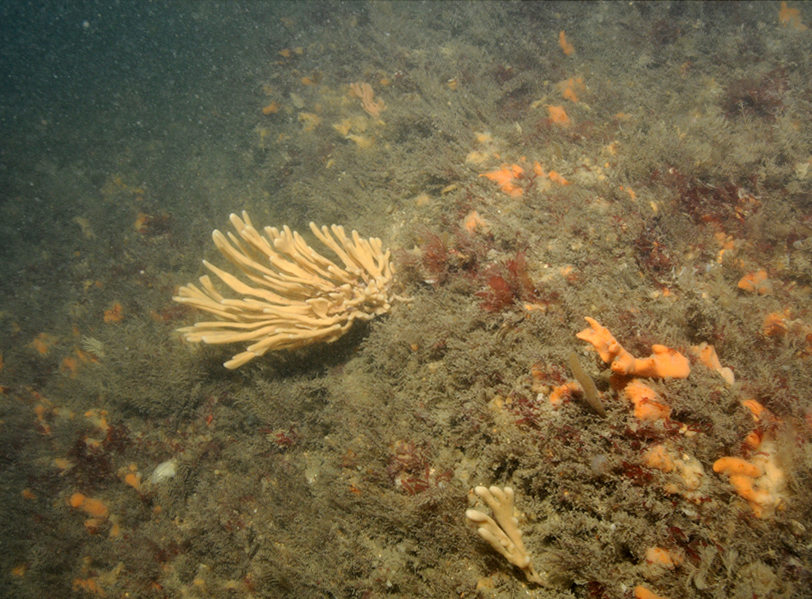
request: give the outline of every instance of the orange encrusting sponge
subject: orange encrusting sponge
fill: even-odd
[[[106,505],[100,500],[92,498],[77,492],[78,493],[73,493],[69,499],[69,505],[74,508],[82,510],[87,514],[92,517],[100,519],[104,519],[108,517],[109,511]]]
[[[663,402],[657,392],[638,379],[632,379],[623,390],[623,394],[634,404],[634,414],[637,419],[643,421],[666,420],[669,418],[671,410],[669,406]]]
[[[690,364],[687,358],[675,350],[662,345],[656,344],[652,346],[652,355],[646,358],[636,358],[622,347],[607,329],[590,317],[584,317],[591,327],[576,334],[578,338],[592,344],[604,362],[610,365],[611,370],[616,374],[646,377],[673,378],[687,378],[690,373]]]
[[[778,464],[776,458],[776,449],[772,442],[764,440],[758,448],[758,452],[750,461],[740,458],[728,456],[717,459],[713,466],[714,471],[728,476],[730,483],[739,495],[747,501],[756,517],[762,518],[770,516],[778,509],[783,509],[784,505],[785,474]]]

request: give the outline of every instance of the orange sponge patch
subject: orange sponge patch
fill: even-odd
[[[784,472],[778,464],[775,445],[771,440],[765,440],[760,444],[758,453],[749,461],[736,457],[726,456],[719,459],[715,462],[713,468],[715,472],[721,473],[729,476],[729,482],[735,488],[737,494],[746,500],[757,517],[762,518],[772,515],[776,509],[784,509],[784,493],[786,484]]]
[[[591,327],[583,330],[576,334],[576,337],[591,344],[605,363],[610,363],[621,353],[625,351],[616,340],[607,328],[602,326],[595,319],[588,317],[584,318]]]
[[[677,351],[662,345],[652,345],[652,355],[647,358],[636,358],[621,346],[606,328],[602,326],[592,318],[586,317],[585,319],[591,327],[576,334],[577,337],[593,345],[604,362],[609,363],[613,372],[617,374],[647,377],[672,378],[686,378],[690,373],[690,365],[688,359]]]
[[[635,599],[668,599],[667,597],[659,595],[640,585],[637,585],[634,589],[634,595]]]
[[[635,417],[642,421],[650,421],[662,419],[667,419],[670,415],[670,407],[664,403],[658,393],[638,379],[631,380],[623,391],[625,395],[634,405],[634,411]]]
[[[93,518],[104,519],[108,517],[109,511],[106,505],[100,500],[92,498],[78,492],[72,494],[68,501],[69,505],[74,508],[81,510]]]
[[[571,381],[555,387],[550,394],[549,401],[553,406],[559,406],[565,399],[569,399],[576,393],[583,393],[580,384],[574,381]]]
[[[652,355],[647,358],[632,359],[634,361],[616,361],[611,365],[613,372],[630,375],[665,378],[686,378],[690,373],[690,365],[688,359],[677,351],[662,345],[654,344],[652,348]]]
[[[716,371],[724,379],[727,384],[732,385],[735,381],[735,377],[733,371],[727,367],[723,367],[713,346],[704,342],[690,348],[692,354],[704,365],[710,369]]]
[[[549,120],[551,123],[563,126],[568,126],[571,121],[563,106],[557,105],[547,105],[548,115]]]
[[[657,445],[648,450],[644,458],[646,466],[668,473],[674,471],[675,467],[675,464],[663,445]]]
[[[508,195],[512,197],[520,197],[523,193],[523,188],[517,185],[517,180],[521,178],[524,173],[524,169],[517,164],[503,166],[499,169],[479,175],[485,177],[498,184],[501,190]]]
[[[566,35],[564,29],[559,32],[558,40],[559,46],[564,54],[568,56],[572,55],[575,51],[574,46],[566,39]]]
[[[766,270],[762,269],[757,271],[745,274],[737,283],[737,287],[743,290],[761,295],[768,295],[772,293],[772,283],[768,280]]]
[[[757,477],[761,474],[760,470],[754,465],[741,458],[731,457],[724,457],[717,460],[713,466],[713,470],[718,473],[724,473],[730,475],[742,475],[753,478]]]
[[[675,568],[681,561],[679,556],[662,547],[651,547],[646,550],[645,558],[646,562],[670,569]]]

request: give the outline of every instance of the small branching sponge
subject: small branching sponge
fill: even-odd
[[[354,230],[349,237],[341,226],[319,227],[310,222],[312,234],[337,257],[337,262],[318,252],[304,241],[302,236],[285,226],[282,230],[267,226],[261,234],[253,225],[244,210],[241,218],[234,213],[229,218],[237,233],[225,235],[216,229],[212,235],[215,245],[231,264],[231,273],[204,261],[204,265],[236,295],[231,297],[221,294],[207,275],[200,278],[200,288],[191,283],[180,288],[173,300],[214,315],[216,320],[204,321],[179,329],[188,341],[212,344],[248,342],[246,349],[224,363],[225,368],[234,369],[270,350],[293,349],[319,342],[330,343],[346,333],[356,320],[366,321],[389,311],[393,300],[403,300],[392,292],[393,269],[390,263],[390,252],[383,249],[381,240],[376,238],[363,239]]]
[[[475,509],[466,509],[466,518],[472,523],[476,525],[478,534],[511,563],[519,567],[524,573],[529,582],[537,584],[545,584],[545,580],[536,572],[532,564],[531,559],[522,542],[522,534],[518,527],[518,521],[514,514],[514,493],[511,487],[500,488],[495,486],[489,488],[478,486],[473,490],[492,510],[493,518]]]

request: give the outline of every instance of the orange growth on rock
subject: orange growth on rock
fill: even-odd
[[[754,465],[741,458],[727,456],[719,459],[714,462],[713,467],[714,472],[732,475],[742,475],[754,478],[760,475],[761,471]]]
[[[84,413],[85,418],[98,429],[106,433],[110,427],[108,420],[108,413],[106,410],[102,409],[91,408]]]
[[[79,362],[75,357],[71,356],[67,356],[61,361],[59,369],[62,373],[68,374],[70,378],[75,378],[79,367]]]
[[[99,363],[99,358],[95,354],[76,348],[74,350],[74,354],[81,363]]]
[[[96,578],[92,577],[86,578],[75,578],[72,582],[72,591],[80,590],[101,596],[105,596],[105,591],[98,583]]]
[[[620,185],[619,187],[620,191],[622,191],[628,194],[631,200],[636,200],[637,195],[635,191],[631,188],[627,186]]]
[[[646,377],[673,378],[686,378],[690,373],[690,365],[688,359],[677,351],[662,345],[656,344],[652,346],[652,355],[646,358],[636,358],[621,346],[606,328],[590,317],[584,317],[591,327],[576,333],[577,337],[593,345],[604,362],[610,365],[611,370],[616,374]]]
[[[119,523],[115,517],[111,515],[111,526],[108,534],[109,538],[116,538],[120,536],[121,532],[121,528]]]
[[[556,89],[561,93],[564,98],[575,103],[579,102],[578,94],[583,92],[586,89],[582,77],[572,77],[560,82],[555,85]]]
[[[646,358],[634,358],[627,352],[614,361],[611,366],[613,373],[648,377],[671,378],[686,378],[690,373],[690,365],[688,359],[677,351],[662,345],[654,344],[652,348],[652,355]]]
[[[762,443],[764,439],[764,432],[759,429],[749,432],[744,440],[744,446],[751,450],[756,450]]]
[[[82,364],[91,363],[98,363],[98,358],[92,354],[79,349],[75,347],[73,354],[65,357],[63,359],[60,363],[60,372],[67,374],[72,378],[75,378],[79,369]]]
[[[788,26],[798,31],[803,31],[807,29],[806,25],[803,24],[800,12],[800,10],[796,8],[789,8],[786,1],[782,1],[780,5],[778,16],[779,23],[783,26]]]
[[[115,301],[109,309],[105,310],[103,317],[104,323],[117,323],[122,321],[124,317],[123,311],[123,307],[120,302]]]
[[[757,516],[761,518],[762,510],[762,506],[767,504],[770,500],[770,496],[767,491],[756,487],[754,477],[743,474],[731,474],[729,478],[730,483],[735,488],[737,493],[749,503]]]
[[[729,385],[733,385],[735,378],[733,371],[728,367],[723,367],[713,346],[703,342],[699,345],[691,346],[690,351],[699,361],[707,367],[717,372],[725,381]]]
[[[567,56],[572,55],[575,51],[573,45],[566,39],[566,35],[564,30],[560,30],[558,37],[558,42],[561,49],[563,53]]]
[[[668,599],[667,597],[658,595],[645,587],[641,585],[637,585],[634,589],[634,595],[635,599]]]
[[[663,489],[668,494],[679,494],[689,500],[698,502],[703,500],[703,495],[701,491],[705,475],[703,466],[697,459],[686,453],[669,448],[661,443],[650,448],[644,455],[644,465],[659,470],[666,474]]]
[[[15,577],[20,577],[24,576],[28,568],[28,564],[23,563],[13,567],[11,571],[11,575]]]
[[[681,561],[680,556],[662,547],[649,547],[646,551],[645,558],[646,562],[670,569],[674,569]]]
[[[487,131],[482,132],[475,132],[475,141],[480,144],[490,144],[493,140],[493,135]]]
[[[539,177],[545,178],[554,183],[561,185],[568,185],[571,183],[557,172],[553,170],[546,172],[541,164],[536,160],[533,165],[533,173]]]
[[[516,163],[512,165],[504,165],[499,169],[480,174],[479,176],[488,178],[488,179],[497,183],[503,192],[512,197],[518,197],[522,195],[524,190],[516,184],[517,180],[521,178],[524,173],[524,169]]]
[[[718,459],[713,466],[714,471],[728,476],[730,484],[734,487],[736,493],[747,501],[756,517],[762,518],[771,516],[775,510],[784,508],[784,492],[786,484],[784,470],[779,466],[776,454],[776,446],[771,440],[765,439],[758,445],[758,450],[749,461],[742,458],[727,456]]]
[[[550,122],[556,124],[563,126],[568,126],[571,121],[562,105],[547,105],[548,117]]]
[[[621,353],[626,351],[622,347],[616,340],[607,328],[602,326],[594,319],[589,316],[584,318],[591,327],[583,330],[576,334],[576,337],[591,344],[599,354],[600,358],[606,363],[610,363]]]
[[[571,183],[556,171],[552,170],[547,174],[549,180],[560,185],[568,185]]]
[[[128,466],[119,470],[118,474],[122,481],[129,486],[140,492],[141,488],[141,480],[142,478],[135,463],[130,463]]]
[[[669,406],[663,402],[658,393],[638,379],[634,379],[626,385],[623,392],[626,396],[634,405],[634,413],[635,417],[642,421],[665,420],[669,418],[671,410]]]
[[[171,226],[171,218],[169,214],[164,212],[157,214],[152,214],[139,212],[134,223],[134,228],[138,233],[147,237],[156,237],[168,233]]]
[[[56,344],[58,337],[42,332],[31,342],[31,346],[41,355],[47,355],[52,347]]]
[[[106,505],[100,500],[89,497],[81,493],[77,492],[71,495],[68,501],[69,505],[75,509],[79,509],[94,518],[105,519],[109,516],[109,511]]]
[[[51,434],[51,427],[48,421],[53,412],[51,403],[46,399],[42,397],[42,403],[37,403],[34,407],[34,412],[36,416],[38,428],[41,433],[47,435]]]
[[[542,177],[546,177],[546,174],[542,166],[538,161],[534,161],[533,168],[533,172],[538,176]]]
[[[475,209],[467,214],[463,221],[463,225],[464,229],[470,233],[472,233],[478,229],[482,230],[487,228],[487,224],[485,220],[481,218],[481,217]]]
[[[378,118],[380,114],[385,108],[385,103],[381,98],[374,99],[374,92],[370,84],[363,82],[350,83],[350,93],[361,100],[361,104],[364,111],[374,118]]]
[[[124,482],[128,485],[132,487],[136,490],[140,490],[140,485],[141,479],[140,474],[131,472],[126,474],[124,478]]]
[[[773,312],[766,315],[762,324],[762,331],[765,336],[781,338],[785,336],[789,330],[789,328],[786,322],[787,318],[787,314],[785,313]]]
[[[772,284],[767,277],[767,273],[763,268],[757,271],[745,274],[737,283],[737,287],[746,291],[759,294],[760,295],[768,295],[772,293]]]
[[[581,393],[583,392],[580,384],[574,381],[570,381],[555,387],[549,395],[549,400],[550,404],[557,407],[566,399],[572,398],[575,393]]]
[[[675,465],[664,446],[660,444],[652,447],[647,451],[644,457],[644,461],[646,465],[666,473],[674,471]]]
[[[65,458],[57,457],[52,460],[52,464],[57,468],[63,472],[68,470],[73,467],[73,463],[69,460]]]
[[[751,413],[755,421],[758,422],[761,420],[762,416],[766,414],[766,409],[761,403],[754,399],[746,399],[741,401],[741,404],[748,409]]]
[[[303,112],[298,113],[297,117],[302,126],[303,131],[307,132],[311,132],[319,125],[321,121],[321,117],[314,113],[310,112]]]
[[[280,108],[280,106],[276,101],[272,101],[272,102],[268,104],[262,108],[262,114],[267,115],[274,114],[278,112]]]
[[[133,226],[136,232],[143,234],[148,230],[148,223],[152,217],[148,213],[139,212],[136,217]]]
[[[755,450],[759,448],[764,441],[768,426],[773,426],[778,422],[771,412],[759,402],[752,398],[741,401],[742,406],[749,410],[755,423],[760,426],[746,435],[744,441],[744,445],[751,450]]]

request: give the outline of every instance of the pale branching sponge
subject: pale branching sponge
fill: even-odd
[[[514,493],[511,487],[500,488],[495,486],[488,487],[478,486],[473,491],[491,508],[493,518],[484,513],[474,509],[468,509],[465,514],[468,521],[477,526],[478,535],[489,543],[493,549],[499,553],[512,564],[520,568],[529,582],[539,584],[545,584],[546,580],[536,572],[531,562],[530,556],[523,544],[521,531],[518,526],[518,521],[514,514]]]
[[[200,287],[190,284],[180,288],[174,300],[212,314],[216,318],[179,329],[187,341],[214,344],[248,342],[247,348],[224,363],[225,368],[235,369],[270,350],[292,349],[320,342],[332,342],[347,332],[356,320],[369,320],[390,310],[392,302],[398,298],[392,291],[393,270],[389,250],[384,251],[380,238],[361,238],[355,230],[348,236],[342,226],[318,227],[311,222],[310,228],[314,236],[335,255],[332,259],[318,252],[299,234],[285,225],[282,230],[267,226],[261,234],[254,227],[244,210],[241,216],[230,214],[230,221],[237,233],[224,234],[216,229],[212,235],[215,245],[233,266],[228,272],[204,260],[204,266],[237,296],[227,297],[219,292],[208,275],[200,276]]]

